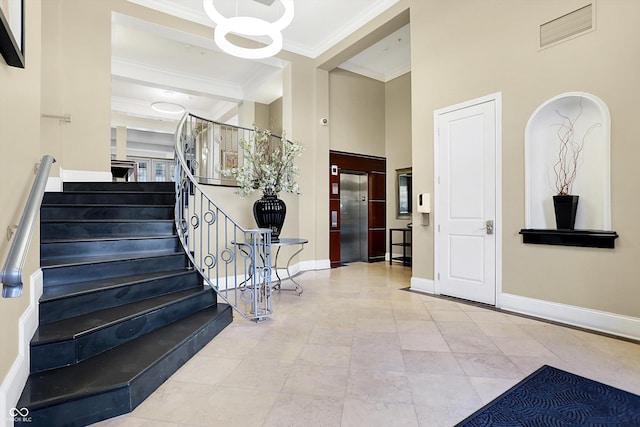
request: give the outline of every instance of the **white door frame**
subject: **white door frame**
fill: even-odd
[[[502,293],[502,95],[500,91],[485,96],[443,108],[434,111],[434,204],[433,208],[434,220],[434,292],[437,296],[441,294],[439,277],[440,263],[439,245],[441,236],[438,232],[440,217],[440,191],[438,180],[440,170],[439,159],[439,153],[440,137],[438,133],[439,116],[451,112],[491,101],[495,102],[495,114],[496,124],[495,135],[496,139],[495,156],[495,219],[494,223],[495,245],[495,277],[496,285],[495,306],[501,308],[500,297]]]

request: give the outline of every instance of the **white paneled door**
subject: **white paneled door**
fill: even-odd
[[[437,112],[435,116],[437,153],[436,200],[436,273],[436,293],[494,305],[496,304],[496,152],[497,148],[496,125],[496,99],[490,99],[484,102]]]

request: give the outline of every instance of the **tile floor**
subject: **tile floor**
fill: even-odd
[[[274,297],[275,314],[267,323],[255,324],[237,316],[232,324],[187,363],[132,413],[96,424],[102,427],[253,426],[367,426],[452,426],[545,363],[640,395],[640,345],[461,303],[400,290],[409,286],[411,269],[399,265],[355,263],[343,268],[305,273],[298,278],[305,288],[301,298],[290,292],[276,293]]]

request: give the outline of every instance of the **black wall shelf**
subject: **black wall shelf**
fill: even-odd
[[[521,229],[519,233],[523,236],[523,243],[555,245],[604,248],[609,248],[613,249],[615,246],[615,239],[619,237],[616,231],[584,230],[564,230],[542,229]]]

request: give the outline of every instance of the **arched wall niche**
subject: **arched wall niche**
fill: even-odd
[[[610,173],[610,115],[606,104],[599,98],[588,93],[578,92],[569,92],[553,97],[538,107],[529,119],[525,132],[525,167],[526,187],[525,191],[526,229],[556,229],[552,196],[556,194],[554,166],[557,160],[560,141],[558,131],[564,120],[559,114],[575,120],[575,134],[578,141],[588,132],[578,164],[577,174],[571,194],[580,196],[575,226],[575,230],[611,230]]]

